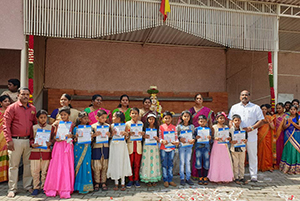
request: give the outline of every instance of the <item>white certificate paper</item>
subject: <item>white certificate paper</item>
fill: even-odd
[[[175,142],[175,131],[164,131],[164,140],[165,140],[169,143],[165,145],[165,148],[175,148],[176,146],[171,143],[174,142]]]
[[[218,144],[227,144],[230,142],[226,139],[229,137],[229,128],[219,128],[218,131],[218,138],[221,138],[222,140],[223,141],[218,141]]]
[[[193,139],[192,134],[192,130],[184,130],[186,131],[181,131],[180,133],[180,137],[183,138],[185,138],[186,143],[182,143],[182,146],[185,147],[193,147],[193,144],[190,144],[188,141]]]
[[[113,136],[112,140],[115,141],[123,141],[125,140],[124,136],[122,136],[119,134],[123,131],[125,131],[125,123],[115,123],[113,129],[116,130],[117,133]]]
[[[91,142],[91,125],[79,125],[77,129],[78,137],[78,144],[90,144]]]
[[[66,135],[67,135],[71,133],[70,131],[72,123],[73,122],[68,122],[60,121],[58,127],[57,131],[56,138],[60,140],[66,140]]]
[[[205,144],[209,144],[209,141],[208,136],[210,136],[210,128],[206,127],[198,127],[197,130],[197,135],[201,137],[197,140],[197,143]]]
[[[96,137],[96,143],[107,143],[109,142],[109,138],[106,134],[108,131],[109,133],[109,126],[107,125],[101,125],[97,126],[97,131],[101,132],[101,135],[97,136]]]
[[[142,141],[142,136],[139,134],[138,133],[143,131],[143,124],[131,124],[131,127],[130,132],[134,132],[134,135],[130,136],[130,141]]]
[[[36,143],[40,145],[40,146],[36,148],[45,149],[47,149],[48,148],[46,142],[49,142],[50,140],[51,132],[50,130],[38,129],[37,130],[35,138],[35,142],[33,143],[37,144]]]
[[[235,144],[234,145],[235,148],[240,147],[245,147],[245,143],[241,140],[245,140],[245,133],[246,135],[245,131],[234,131],[233,140],[238,142]]]
[[[157,144],[157,142],[154,138],[154,136],[157,136],[157,129],[155,129],[147,128],[146,131],[146,135],[149,135],[150,136],[148,140],[147,138],[145,141],[145,145],[149,145],[156,146]]]

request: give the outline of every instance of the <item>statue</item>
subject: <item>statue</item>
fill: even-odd
[[[148,90],[147,91],[148,94],[150,94],[151,104],[150,110],[154,112],[158,116],[160,116],[162,110],[162,106],[161,106],[159,101],[158,100],[157,96],[156,95],[160,92],[157,90],[157,86],[150,86],[150,89]]]

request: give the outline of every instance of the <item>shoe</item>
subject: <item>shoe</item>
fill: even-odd
[[[204,177],[203,182],[204,185],[208,185],[208,178],[206,177]]]
[[[138,188],[141,186],[138,180],[134,182],[135,186]]]
[[[133,181],[129,181],[126,186],[126,188],[131,188],[133,184]]]
[[[203,177],[200,177],[198,183],[199,185],[203,185]]]
[[[251,178],[251,182],[257,182],[257,178],[253,177]]]
[[[173,186],[174,187],[178,186],[172,181],[168,183],[170,184],[169,185]]]
[[[180,185],[185,186],[185,180],[181,180],[180,183]]]
[[[241,183],[239,179],[235,179],[234,181],[235,183],[240,185]]]
[[[185,182],[189,185],[194,185],[194,184],[191,179],[190,179]]]
[[[38,189],[34,189],[32,193],[30,194],[34,196],[35,196],[39,194],[39,190]]]
[[[249,181],[244,179],[245,178],[241,179],[240,178],[240,182],[244,185],[248,184]]]
[[[164,181],[164,185],[167,189],[169,186],[169,184],[167,181],[165,183]]]

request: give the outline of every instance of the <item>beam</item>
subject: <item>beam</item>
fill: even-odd
[[[20,71],[20,86],[23,87],[27,87],[28,85],[28,80],[27,65],[28,61],[27,59],[28,53],[27,49],[28,51],[28,46],[27,44],[26,37],[24,34],[24,46],[22,50],[21,51]]]

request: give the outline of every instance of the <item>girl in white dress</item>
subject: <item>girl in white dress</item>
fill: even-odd
[[[115,180],[115,187],[113,188],[116,192],[117,189],[118,191],[119,179],[121,179],[121,191],[125,191],[126,190],[125,185],[125,177],[127,176],[131,176],[132,174],[130,163],[130,162],[126,140],[128,137],[128,133],[122,130],[119,134],[125,137],[125,139],[119,141],[111,140],[110,144],[109,161],[108,166],[107,177],[113,179],[111,180]],[[120,111],[118,111],[113,114],[111,127],[112,133],[113,136],[117,134],[116,128],[115,130],[113,126],[117,123],[124,123],[125,119],[124,113]]]

